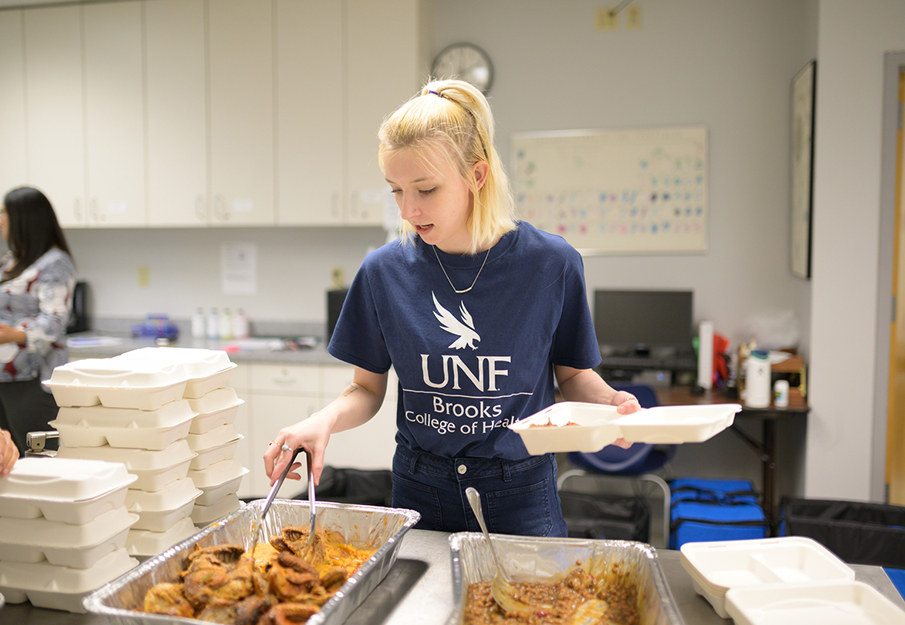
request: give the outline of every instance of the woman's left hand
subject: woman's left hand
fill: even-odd
[[[632,394],[621,390],[616,392],[611,401],[611,404],[617,406],[617,413],[624,415],[633,413],[641,409],[640,403]],[[620,437],[612,444],[622,448],[627,449],[631,447],[632,443]]]
[[[0,344],[14,343],[19,344],[25,342],[25,334],[22,330],[18,330],[6,324],[0,323]]]
[[[638,401],[632,394],[623,390],[621,390],[616,392],[611,401],[611,405],[617,406],[617,413],[624,415],[633,413],[641,409],[640,403]]]

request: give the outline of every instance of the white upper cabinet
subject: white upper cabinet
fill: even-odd
[[[0,94],[0,176],[0,200],[11,189],[26,183],[25,90],[23,42],[23,12],[18,10],[0,12]]]
[[[207,183],[207,108],[204,0],[155,0],[144,3],[145,11],[147,96],[148,193],[149,224],[155,226],[201,226],[212,222]]]
[[[426,12],[428,0],[122,0],[47,6],[0,12],[0,182],[9,187],[31,183],[47,193],[64,227],[309,226],[382,225],[389,190],[377,163],[377,130],[385,116],[414,94],[427,75]]]
[[[277,0],[276,39],[277,77],[276,87],[277,99],[277,222],[282,225],[340,225],[343,221],[343,36],[343,3],[318,0]]]
[[[85,4],[83,8],[86,121],[87,224],[95,226],[143,226],[147,224],[144,127],[144,100],[142,26],[142,5],[139,1]]]
[[[271,0],[215,0],[208,3],[209,20],[210,148],[210,181],[213,222],[219,225],[274,225],[274,127],[273,20]]]
[[[79,5],[34,8],[25,11],[25,82],[27,109],[26,131],[28,183],[42,190],[49,198],[63,227],[84,226],[87,222],[85,179],[85,149],[82,60],[82,10]]]
[[[395,0],[391,2],[374,2],[370,0],[347,0],[347,50],[345,70],[347,112],[345,142],[347,165],[347,204],[346,223],[382,225],[384,207],[388,200],[388,186],[378,165],[377,152],[378,145],[377,132],[384,118],[417,92],[428,73],[422,25],[427,5],[420,0]]]

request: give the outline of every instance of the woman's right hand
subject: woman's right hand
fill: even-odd
[[[324,453],[330,437],[331,425],[329,418],[320,413],[315,413],[310,417],[295,424],[282,429],[268,446],[263,456],[265,471],[272,485],[283,472],[295,449],[304,448],[312,457],[312,470],[314,474],[315,484],[318,484],[324,465]],[[297,470],[302,466],[302,462],[295,462],[287,475],[287,479],[298,480],[302,479]]]
[[[18,449],[12,440],[9,432],[5,430],[0,430],[0,477],[7,476],[12,469],[19,456]]]

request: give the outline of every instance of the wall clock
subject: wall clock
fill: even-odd
[[[443,49],[435,58],[432,68],[432,74],[435,79],[456,78],[466,81],[487,94],[493,82],[493,67],[490,59],[486,52],[474,44],[466,43],[455,43]]]

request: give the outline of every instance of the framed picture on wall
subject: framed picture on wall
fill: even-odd
[[[811,61],[794,76],[792,83],[792,130],[791,145],[792,189],[790,242],[791,246],[791,272],[796,276],[805,279],[811,278],[811,252],[813,189],[813,165],[816,75],[816,61]]]

